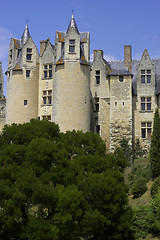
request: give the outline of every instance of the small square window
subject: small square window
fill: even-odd
[[[147,70],[147,74],[151,74],[151,70]]]
[[[141,70],[141,74],[145,74],[145,70]]]
[[[100,125],[96,125],[96,133],[99,134],[100,134]]]
[[[44,65],[44,69],[47,70],[47,65]]]
[[[27,53],[31,53],[32,51],[32,49],[31,48],[27,48]]]
[[[147,83],[151,83],[151,75],[147,75]]]
[[[29,61],[31,61],[32,55],[31,54],[27,54],[26,59]]]
[[[44,78],[47,78],[47,71],[44,71]]]
[[[123,82],[123,76],[119,76],[119,81],[122,82]]]
[[[49,69],[52,69],[52,64],[49,64]]]
[[[96,84],[100,84],[100,76],[96,76]]]
[[[43,97],[43,104],[46,105],[47,103],[47,98],[45,97]]]
[[[75,44],[75,40],[69,40],[70,45],[71,44]]]
[[[100,75],[100,70],[96,70],[95,73],[96,71],[96,75]]]
[[[26,78],[30,78],[30,70],[26,70]]]
[[[24,106],[27,106],[28,101],[26,100],[24,100]]]
[[[52,97],[50,95],[48,98],[48,104],[52,104]]]
[[[141,75],[141,83],[144,84],[145,84],[145,75]]]
[[[49,70],[49,76],[51,79],[52,75],[52,70]]]
[[[69,46],[69,51],[70,53],[74,53],[75,51],[75,46]]]

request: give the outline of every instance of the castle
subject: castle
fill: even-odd
[[[101,135],[102,139],[106,142],[107,149],[112,152],[119,143],[120,139],[127,138],[131,145],[136,139],[140,139],[141,144],[144,149],[148,149],[153,128],[154,110],[160,107],[160,59],[155,59],[151,60],[147,50],[145,49],[140,60],[132,60],[131,46],[124,46],[124,60],[108,62],[104,59],[102,50],[94,50],[94,57],[92,62],[90,62],[90,36],[88,32],[79,32],[73,14],[66,33],[57,31],[55,37],[55,45],[52,45],[49,39],[40,41],[40,55],[32,39],[27,25],[20,40],[12,38],[10,43],[8,57],[7,82],[7,99],[5,108],[5,99],[1,98],[0,105],[1,114],[0,117],[1,129],[4,123],[8,124],[28,122],[32,118],[47,119],[60,125],[60,131],[74,130],[93,131]],[[3,90],[3,76],[1,76],[0,91]]]

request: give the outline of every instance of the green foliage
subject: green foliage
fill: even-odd
[[[158,192],[152,200],[151,208],[152,218],[152,224],[150,225],[150,229],[153,234],[155,234],[155,235],[160,237],[160,191],[158,191]]]
[[[158,192],[160,188],[160,176],[157,178],[156,178],[151,188],[151,194],[153,198]]]
[[[150,226],[152,223],[152,217],[150,209],[150,206],[147,206],[143,207],[141,206],[138,208],[133,209],[133,214],[132,229],[134,237],[134,239],[144,239],[150,232]]]
[[[138,140],[137,138],[135,143],[134,150],[134,158],[137,158],[135,159],[143,157],[144,153],[145,153],[140,144],[139,138]]]
[[[148,164],[145,166],[143,166],[139,164],[140,165],[134,166],[133,164],[131,171],[131,172],[128,176],[129,184],[132,188],[132,186],[135,182],[138,179],[142,177],[146,179],[147,183],[151,178],[151,169],[150,164]],[[141,161],[140,159],[139,161]]]
[[[106,155],[105,145],[99,136],[92,133],[74,132],[60,133],[58,126],[47,121],[31,120],[32,122],[19,125],[6,126],[0,139],[1,146],[0,157],[0,230],[0,239],[9,240],[30,240],[34,239],[39,240],[80,239],[80,237],[93,237],[93,239],[111,239],[131,239],[130,225],[132,212],[128,204],[126,193],[126,187],[121,173],[125,166],[125,162],[121,152]]]
[[[140,178],[138,178],[134,183],[132,187],[132,189],[131,193],[132,193],[134,198],[140,197],[142,195],[147,191],[147,182],[146,178],[142,177]]]
[[[120,142],[120,146],[128,162],[128,166],[129,165],[133,162],[133,153],[132,148],[129,144],[129,141],[125,138],[123,138]]]
[[[115,161],[115,165],[119,167],[118,168],[120,172],[124,172],[124,170],[128,165],[127,159],[125,155],[124,154],[123,150],[121,148],[117,148],[114,153]]]
[[[151,138],[150,155],[151,166],[152,174],[153,178],[155,178],[159,176],[160,174],[160,120],[159,113],[158,109],[156,109],[154,117],[154,121],[152,137]]]

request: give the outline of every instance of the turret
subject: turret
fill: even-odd
[[[17,123],[21,123],[28,122],[32,118],[38,118],[38,90],[39,68],[39,54],[37,49],[31,37],[29,32],[28,25],[26,25],[24,32],[21,39],[12,38],[10,43],[8,61],[8,65],[7,76],[8,74],[7,83],[7,103],[6,110],[7,108],[6,120],[6,124]]]
[[[56,32],[55,48],[56,56],[56,66],[54,79],[53,92],[53,121],[59,124],[61,131],[73,130],[73,129],[77,130],[90,131],[90,88],[89,84],[90,72],[89,58],[90,52],[90,38],[88,32],[79,32],[78,28],[73,15],[66,32]]]

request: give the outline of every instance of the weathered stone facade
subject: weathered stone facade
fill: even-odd
[[[143,147],[147,150],[149,145],[153,126],[154,111],[157,107],[160,108],[160,59],[155,60],[151,60],[146,48],[140,61],[136,60],[132,60],[132,55],[131,46],[124,46],[124,61],[118,61],[108,62],[104,59],[102,50],[95,50],[93,62],[90,62],[90,37],[88,32],[79,32],[73,15],[66,32],[56,32],[55,39],[55,45],[51,44],[49,39],[40,41],[40,55],[31,37],[27,26],[20,40],[12,39],[9,47],[8,66],[6,121],[7,124],[28,122],[31,118],[47,119],[60,125],[60,131],[74,130],[93,131],[101,135],[106,144],[108,151],[114,151],[115,147],[119,145],[120,140],[124,137],[128,139],[130,144],[134,144],[135,140],[139,138]]]

